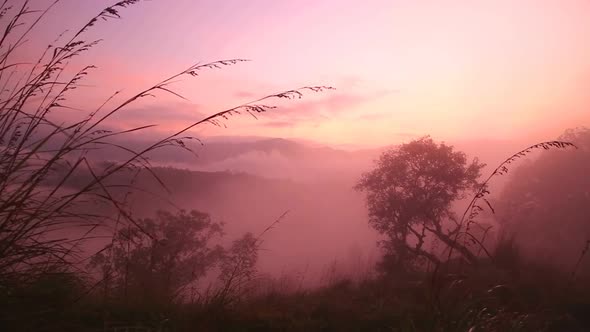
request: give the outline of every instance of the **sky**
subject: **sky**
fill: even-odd
[[[86,86],[71,97],[71,102],[84,109],[92,109],[115,91],[124,90],[114,102],[198,62],[208,62],[220,59],[243,58],[251,61],[185,78],[173,86],[186,100],[160,94],[155,98],[134,103],[114,120],[114,125],[124,127],[158,123],[157,131],[164,132],[179,129],[212,113],[273,93],[309,85],[327,85],[337,89],[315,94],[306,94],[303,99],[275,103],[280,107],[255,119],[245,116],[226,120],[227,129],[209,125],[197,128],[197,135],[267,136],[303,139],[338,146],[377,146],[397,143],[428,134],[443,140],[497,139],[534,141],[555,138],[567,128],[590,124],[590,0],[509,0],[486,1],[464,0],[432,1],[372,0],[360,1],[326,0],[322,1],[236,0],[211,1],[173,0],[144,1],[121,11],[122,19],[100,22],[84,35],[87,40],[102,38],[101,44],[74,62],[70,68],[91,63],[98,67],[87,79]],[[61,0],[50,12],[23,48],[23,54],[33,57],[64,30],[74,31],[112,1]],[[50,0],[31,0],[31,8],[45,8]]]

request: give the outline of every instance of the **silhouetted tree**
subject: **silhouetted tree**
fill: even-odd
[[[91,64],[80,66],[84,61],[83,55],[98,45],[101,40],[88,39],[87,32],[104,21],[121,18],[121,11],[140,0],[121,0],[102,10],[79,29],[63,32],[31,62],[21,48],[33,36],[31,32],[43,27],[44,18],[59,2],[54,0],[45,10],[33,10],[29,1],[0,1],[0,23],[3,27],[0,42],[0,153],[0,283],[19,278],[27,281],[45,273],[53,265],[73,265],[84,243],[93,237],[96,230],[111,225],[114,217],[126,225],[140,226],[133,218],[126,194],[122,199],[116,194],[122,190],[138,192],[135,180],[143,171],[155,178],[161,187],[167,187],[155,174],[147,156],[159,150],[173,148],[196,154],[194,148],[200,146],[198,138],[189,134],[193,129],[206,124],[220,125],[231,116],[241,114],[257,115],[274,109],[272,100],[301,98],[307,93],[334,89],[326,86],[308,86],[276,93],[228,108],[202,118],[196,118],[161,138],[150,140],[135,147],[128,144],[127,135],[146,131],[154,125],[142,125],[132,128],[123,128],[113,118],[140,100],[164,94],[184,98],[174,91],[173,83],[184,77],[198,78],[204,70],[219,69],[246,61],[242,59],[230,59],[194,64],[179,72],[120,99],[119,92],[115,92],[101,104],[87,105],[78,116],[69,116],[66,111],[73,109],[69,99],[76,95],[84,80],[96,67]],[[59,234],[66,229],[86,229],[79,238],[63,237]],[[117,157],[114,163],[101,163],[104,158],[101,153]]]
[[[94,257],[91,265],[100,268],[104,274],[104,281],[113,295],[146,303],[169,303],[181,296],[184,287],[204,276],[208,270],[222,259],[224,251],[219,245],[213,245],[212,240],[222,234],[222,225],[212,221],[209,215],[194,210],[189,212],[181,211],[176,214],[159,210],[154,218],[138,219],[139,224],[144,232],[135,227],[126,227],[118,232],[112,248]]]
[[[366,193],[366,200],[368,208],[370,225],[388,238],[381,243],[386,252],[385,259],[403,269],[413,269],[423,257],[435,263],[440,263],[439,257],[424,247],[427,240],[438,240],[461,253],[468,261],[475,262],[477,258],[464,244],[454,240],[461,228],[455,214],[451,209],[451,204],[477,189],[479,176],[483,165],[475,159],[469,163],[464,153],[456,151],[450,146],[443,143],[437,144],[428,136],[385,151],[376,162],[375,168],[362,176],[355,189]]]
[[[586,128],[565,131],[567,132],[559,138],[574,143],[579,149],[553,150],[546,150],[537,158],[521,165],[513,172],[502,193],[495,204],[498,220],[502,226],[503,230],[515,238],[519,249],[524,250],[526,256],[567,269],[572,268],[590,237],[590,129]]]
[[[253,236],[253,234],[248,232],[233,242],[230,248],[226,252],[221,262],[219,279],[221,286],[214,295],[212,301],[216,301],[216,305],[227,306],[242,298],[250,289],[251,283],[257,274],[256,264],[258,260],[258,254],[260,243],[260,239]]]

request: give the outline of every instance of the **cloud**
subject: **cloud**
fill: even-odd
[[[292,122],[315,120],[319,118],[329,118],[335,115],[346,112],[365,103],[381,98],[394,92],[390,90],[383,90],[365,94],[341,93],[335,93],[327,92],[328,96],[314,100],[305,100],[298,102],[297,101],[288,106],[283,106],[274,111],[269,112],[269,117],[287,119]]]
[[[323,113],[328,114],[335,114],[343,112],[362,103],[367,101],[367,98],[359,95],[349,94],[334,94],[332,95],[318,100],[295,102],[292,106],[286,107],[282,107],[276,112],[273,113],[280,116],[286,116],[291,118],[300,119],[308,117],[312,117],[314,118],[318,115]]]
[[[113,118],[117,121],[111,121],[110,124],[122,127],[140,126],[154,124],[163,129],[178,129],[200,120],[207,116],[200,105],[188,103],[165,103],[144,105],[122,110]]]
[[[292,127],[296,124],[294,122],[290,121],[271,121],[263,123],[263,126],[267,127],[278,128],[287,128]]]
[[[383,90],[370,93],[341,93],[329,91],[318,95],[309,94],[303,99],[277,103],[277,108],[266,113],[255,126],[269,128],[291,128],[302,122],[310,124],[329,119],[335,115],[349,111],[362,104],[387,95],[392,92]],[[175,131],[202,119],[211,114],[215,111],[207,112],[204,106],[187,102],[161,102],[157,103],[143,103],[117,113],[109,123],[109,126],[122,129],[153,124],[158,126],[152,130],[159,131]],[[255,95],[246,91],[239,91],[235,95],[249,96]]]

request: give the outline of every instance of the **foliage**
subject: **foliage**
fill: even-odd
[[[250,289],[250,283],[255,277],[257,271],[256,266],[258,259],[258,252],[259,248],[257,240],[252,233],[248,232],[238,239],[234,241],[229,249],[224,256],[221,264],[220,273],[218,280],[221,285],[209,300],[219,306],[224,307],[233,304],[241,299],[247,294]]]
[[[246,233],[240,238],[234,241],[229,249],[224,256],[221,265],[221,272],[218,278],[221,284],[208,301],[219,307],[226,307],[232,305],[249,295],[255,286],[254,283],[257,271],[256,266],[258,259],[258,254],[263,243],[263,236],[281,222],[289,212],[286,211],[268,226],[256,237],[251,233]]]
[[[119,143],[130,133],[143,131],[153,126],[141,126],[129,129],[119,129],[111,120],[116,113],[123,112],[137,100],[155,96],[160,93],[183,97],[174,92],[171,85],[182,77],[198,78],[204,70],[226,67],[246,61],[242,59],[219,60],[207,63],[197,63],[117,103],[117,91],[101,105],[94,108],[88,104],[82,120],[72,120],[62,116],[62,111],[70,109],[68,98],[76,94],[84,79],[96,68],[92,65],[86,65],[71,74],[72,59],[79,57],[99,44],[101,40],[85,40],[86,32],[102,22],[120,18],[122,10],[140,1],[124,0],[104,9],[68,38],[68,32],[60,36],[31,65],[19,62],[17,51],[27,39],[33,28],[39,26],[56,1],[44,11],[31,10],[28,1],[3,1],[0,5],[0,22],[4,28],[0,42],[0,179],[0,278],[27,277],[43,274],[48,265],[57,264],[70,265],[79,260],[79,249],[86,240],[93,237],[97,229],[120,223],[131,225],[147,234],[129,210],[126,195],[114,195],[115,190],[135,191],[134,180],[140,172],[146,172],[152,176],[166,189],[166,185],[156,176],[146,155],[155,150],[170,147],[193,152],[187,142],[199,139],[189,135],[191,129],[204,124],[223,125],[222,121],[232,115],[243,113],[255,115],[275,108],[265,103],[275,99],[290,99],[301,98],[304,92],[317,92],[332,88],[323,86],[308,86],[276,93],[218,112],[189,124],[164,138],[147,143],[145,147],[134,149]],[[93,154],[100,150],[119,151],[126,155],[122,162],[100,168],[93,158]],[[91,175],[74,189],[66,188],[66,184],[81,173]],[[60,236],[60,232],[73,230],[83,230],[78,238]],[[107,181],[122,173],[128,181],[115,183]],[[89,207],[101,207],[95,211]]]
[[[100,270],[105,278],[104,282],[108,292],[114,294],[103,294],[113,296],[137,303],[170,303],[181,299],[187,286],[204,276],[223,256],[223,249],[218,245],[211,243],[222,234],[222,225],[212,221],[209,215],[194,210],[189,212],[181,211],[176,214],[159,210],[154,218],[137,219],[138,225],[152,236],[149,237],[137,228],[129,226],[120,230],[113,240],[112,247],[94,256],[91,262],[91,266]]]
[[[297,292],[275,293],[247,299],[228,310],[217,312],[215,318],[207,311],[194,313],[194,318],[185,325],[187,331],[198,329],[206,331],[226,330],[235,331],[426,331],[585,331],[590,325],[584,311],[590,305],[587,286],[570,294],[559,294],[560,279],[550,279],[547,273],[532,269],[520,278],[506,278],[494,270],[464,276],[448,282],[443,287],[442,304],[429,305],[429,283],[402,282],[393,284],[388,278],[366,279],[362,282],[341,281],[316,289]]]
[[[84,293],[86,284],[85,275],[79,271],[72,272],[62,267],[54,266],[33,278],[23,279],[22,277],[14,278],[5,278],[0,285],[0,329],[7,331],[47,331],[48,327],[63,326],[65,330],[76,319],[70,316],[77,299]]]
[[[590,225],[588,217],[590,213],[590,179],[587,166],[590,162],[590,129],[582,128],[574,130],[569,130],[560,138],[573,142],[578,148],[577,150],[545,151],[537,158],[521,165],[513,173],[496,202],[497,218],[504,230],[512,235],[517,240],[517,245],[529,258],[568,270],[573,267],[586,243],[590,238]]]
[[[245,59],[231,59],[193,65],[113,105],[117,92],[102,105],[90,109],[81,121],[65,121],[59,112],[70,108],[67,101],[95,67],[88,64],[71,74],[67,66],[76,58],[100,44],[98,40],[85,40],[85,33],[104,21],[120,18],[120,11],[140,1],[124,0],[106,8],[68,38],[61,36],[31,66],[15,60],[16,52],[47,13],[29,9],[29,2],[0,3],[0,23],[3,29],[0,45],[0,231],[0,324],[8,330],[106,330],[111,318],[152,324],[161,331],[164,324],[174,325],[174,330],[192,330],[204,326],[212,330],[258,330],[310,331],[343,330],[473,331],[484,330],[588,330],[589,289],[579,284],[563,290],[563,276],[551,279],[547,270],[531,267],[520,276],[508,275],[494,268],[475,267],[469,274],[441,280],[439,296],[431,302],[432,289],[425,282],[393,286],[383,279],[366,279],[360,284],[344,281],[316,290],[262,297],[246,296],[256,275],[256,264],[263,234],[273,227],[281,217],[256,237],[248,233],[224,250],[214,242],[222,235],[222,226],[200,211],[160,212],[153,218],[136,219],[127,206],[127,193],[135,191],[134,182],[142,172],[150,175],[168,190],[166,184],[155,174],[146,155],[152,151],[170,146],[192,152],[187,142],[199,139],[188,135],[191,129],[207,123],[219,126],[231,115],[247,113],[253,116],[273,109],[268,100],[301,98],[304,91],[319,92],[331,87],[313,86],[271,94],[193,122],[166,137],[135,150],[118,143],[129,133],[146,130],[149,126],[111,131],[110,119],[136,101],[160,93],[178,95],[170,86],[180,77],[199,77],[202,71],[239,64]],[[478,180],[482,165],[447,145],[423,138],[383,153],[374,170],[363,175],[356,188],[366,193],[371,225],[388,238],[382,244],[395,268],[414,269],[423,258],[438,263],[439,257],[425,248],[428,242],[440,242],[472,262],[477,258],[464,241],[470,235],[469,228],[484,202],[489,206],[487,184],[492,177],[508,172],[508,164],[536,149],[564,148],[574,145],[561,140],[536,144],[506,159],[481,185]],[[583,249],[574,271],[588,250],[585,224],[587,196],[586,171],[589,132],[570,132],[562,138],[578,142],[583,153],[557,159],[548,154],[518,171],[499,206],[506,229],[521,230],[531,238],[549,230]],[[80,270],[79,248],[100,229],[116,228],[111,244],[92,257],[90,265],[100,271],[99,277]],[[182,301],[188,287],[204,277],[216,264],[220,270],[220,287],[205,301]],[[521,237],[508,237],[496,248],[495,257],[509,268],[522,264],[519,249]],[[92,154],[99,149],[121,150],[128,156],[121,163],[95,163]],[[473,191],[475,195],[460,219],[451,211],[451,205]],[[59,236],[72,229],[83,230],[77,238]],[[560,178],[548,175],[560,170]]]
[[[469,260],[474,261],[476,256],[460,243],[455,242],[451,239],[460,229],[457,217],[451,208],[453,202],[465,198],[468,193],[475,191],[478,185],[477,180],[484,165],[475,160],[468,162],[464,153],[456,151],[452,147],[443,143],[437,144],[428,136],[385,151],[377,161],[374,169],[363,175],[355,189],[365,192],[369,215],[369,224],[388,239],[382,244],[388,255],[401,264],[417,264],[416,258],[425,258],[437,264],[440,260],[436,255],[428,251],[425,246],[427,240],[438,240],[449,246],[456,248]],[[451,230],[444,230],[451,221]]]

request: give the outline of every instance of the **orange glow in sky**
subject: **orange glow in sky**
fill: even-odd
[[[338,90],[279,105],[284,106],[255,120],[249,117],[230,119],[227,130],[210,126],[198,130],[201,135],[248,135],[302,138],[332,144],[377,145],[388,144],[427,134],[443,139],[496,138],[553,138],[567,128],[590,124],[590,0],[411,1],[391,0],[343,1],[339,0],[319,1],[234,0],[218,1],[175,0],[171,1],[146,1],[122,11],[123,20],[101,22],[88,33],[88,38],[103,38],[104,42],[83,59],[100,67],[90,78],[84,101],[97,104],[115,90],[131,93],[196,62],[232,58],[247,58],[253,61],[205,73],[196,79],[186,78],[175,86],[190,102],[165,97],[140,103],[119,119],[119,125],[159,123],[162,131],[178,128],[213,112],[271,93],[307,85],[331,85]],[[111,2],[63,0],[48,17],[46,28],[36,31],[39,42],[27,45],[27,51],[33,52],[67,28],[74,30]],[[33,6],[41,8],[48,4],[47,0],[32,1]]]

